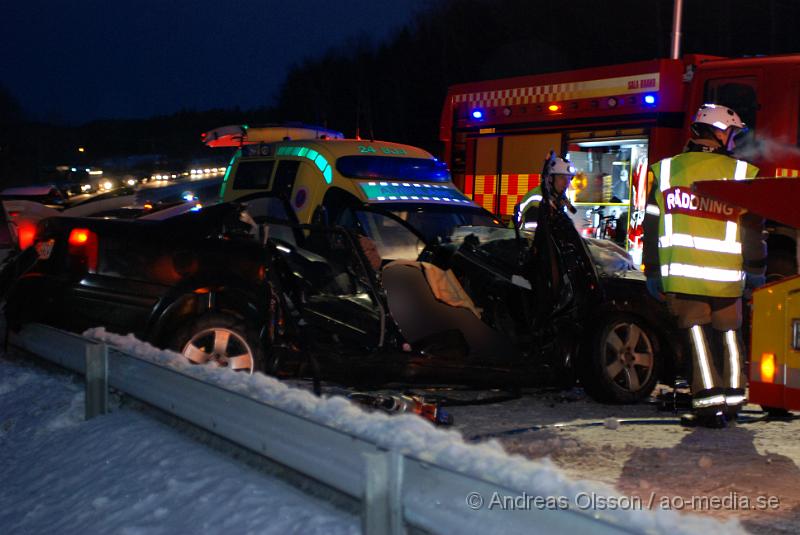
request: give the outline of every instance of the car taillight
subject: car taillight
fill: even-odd
[[[75,228],[71,230],[68,240],[68,253],[73,263],[74,267],[82,267],[90,272],[96,271],[98,259],[98,243],[97,234],[88,229],[80,228]]]
[[[20,250],[24,250],[33,245],[36,234],[36,228],[33,224],[27,223],[19,223],[17,230],[18,243]]]
[[[68,240],[69,244],[74,246],[78,246],[83,245],[87,243],[89,239],[90,231],[86,229],[80,229],[76,228],[71,230]]]

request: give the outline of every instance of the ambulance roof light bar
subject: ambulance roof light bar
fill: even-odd
[[[245,145],[293,140],[338,139],[344,139],[344,135],[340,132],[311,125],[294,124],[286,125],[267,125],[263,126],[231,125],[216,128],[201,134],[201,140],[207,146],[212,148],[223,147],[240,147]]]

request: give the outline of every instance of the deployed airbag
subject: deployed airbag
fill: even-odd
[[[383,285],[386,292],[390,312],[404,336],[413,345],[445,331],[459,330],[470,347],[470,357],[493,360],[510,356],[512,349],[505,338],[480,320],[480,313],[451,271],[444,271],[424,262],[396,261],[385,266],[382,272]]]

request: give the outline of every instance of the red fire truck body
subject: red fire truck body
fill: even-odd
[[[800,55],[730,59],[690,54],[681,59],[664,59],[554,73],[459,84],[449,88],[441,118],[440,135],[455,184],[490,211],[508,219],[513,213],[514,205],[538,183],[542,162],[550,149],[568,154],[578,172],[568,193],[579,210],[575,224],[586,235],[614,238],[637,256],[640,245],[649,164],[682,150],[693,114],[704,101],[722,104],[735,109],[750,128],[739,155],[760,167],[760,176],[800,176],[799,120],[800,102]],[[791,264],[782,271],[795,272],[794,231],[771,235],[771,251],[786,251],[773,256]]]

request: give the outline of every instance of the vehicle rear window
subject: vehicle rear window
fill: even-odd
[[[379,179],[383,178],[401,180],[435,182],[450,182],[450,173],[445,163],[434,159],[389,157],[385,156],[357,155],[339,157],[336,163],[337,170],[346,177],[364,179]]]
[[[235,190],[267,189],[275,162],[274,160],[266,160],[262,161],[240,161],[235,176],[233,188]]]

